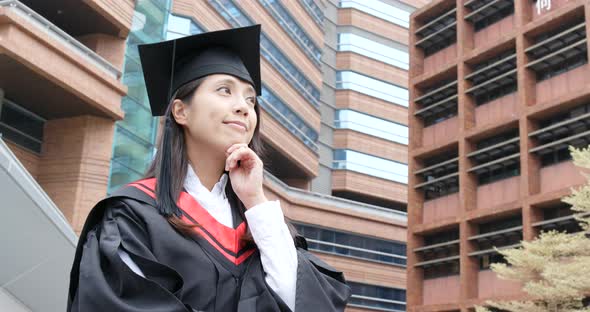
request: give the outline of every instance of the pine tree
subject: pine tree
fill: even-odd
[[[562,199],[563,202],[570,204],[583,231],[571,234],[555,231],[543,232],[534,240],[529,242],[523,241],[521,248],[497,251],[505,257],[508,264],[500,263],[492,264],[491,268],[500,278],[519,281],[523,285],[523,289],[528,295],[526,299],[515,301],[487,301],[486,304],[496,309],[514,312],[590,312],[590,307],[584,307],[584,299],[590,295],[590,173],[590,146],[584,149],[577,149],[570,146],[570,151],[575,165],[582,168],[582,173],[589,182],[577,189],[573,189],[571,195]],[[487,308],[477,306],[475,312],[490,312]]]

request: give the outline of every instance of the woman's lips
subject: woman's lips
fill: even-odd
[[[232,122],[227,122],[224,124],[226,124],[234,128],[245,132],[246,130],[245,126],[242,125],[238,123]]]

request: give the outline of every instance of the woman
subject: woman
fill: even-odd
[[[283,216],[279,201],[268,201],[262,190],[263,164],[258,155],[261,151],[259,109],[256,97],[261,94],[259,51],[260,25],[206,33],[165,42],[140,46],[140,55],[153,116],[165,115],[165,121],[156,156],[143,180],[131,183],[97,204],[90,213],[80,237],[71,274],[68,311],[189,311],[343,311],[350,293],[342,274],[308,252],[304,238],[292,234]]]

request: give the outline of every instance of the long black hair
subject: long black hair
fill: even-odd
[[[180,87],[172,97],[164,116],[165,120],[157,145],[157,151],[154,158],[145,174],[144,178],[156,178],[156,196],[157,208],[160,214],[167,218],[168,222],[183,234],[187,234],[189,230],[196,226],[182,221],[180,208],[176,204],[183,187],[189,163],[186,145],[184,128],[176,122],[172,115],[172,104],[174,100],[178,99],[189,105],[196,91],[206,77],[203,77],[192,81]],[[257,116],[257,121],[252,138],[248,145],[260,158],[264,158],[264,152],[262,141],[260,137],[260,109],[257,100],[254,109]],[[225,188],[225,192],[231,207],[241,215],[243,220],[246,220],[244,215],[245,207],[232,188],[231,181],[228,176],[228,181]],[[251,240],[249,230],[246,239]]]

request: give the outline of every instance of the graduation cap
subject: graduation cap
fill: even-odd
[[[144,77],[153,116],[160,116],[164,115],[173,94],[184,84],[211,74],[229,74],[246,81],[252,84],[257,95],[261,95],[260,59],[260,24],[246,27],[203,33],[168,41],[138,46]]]

